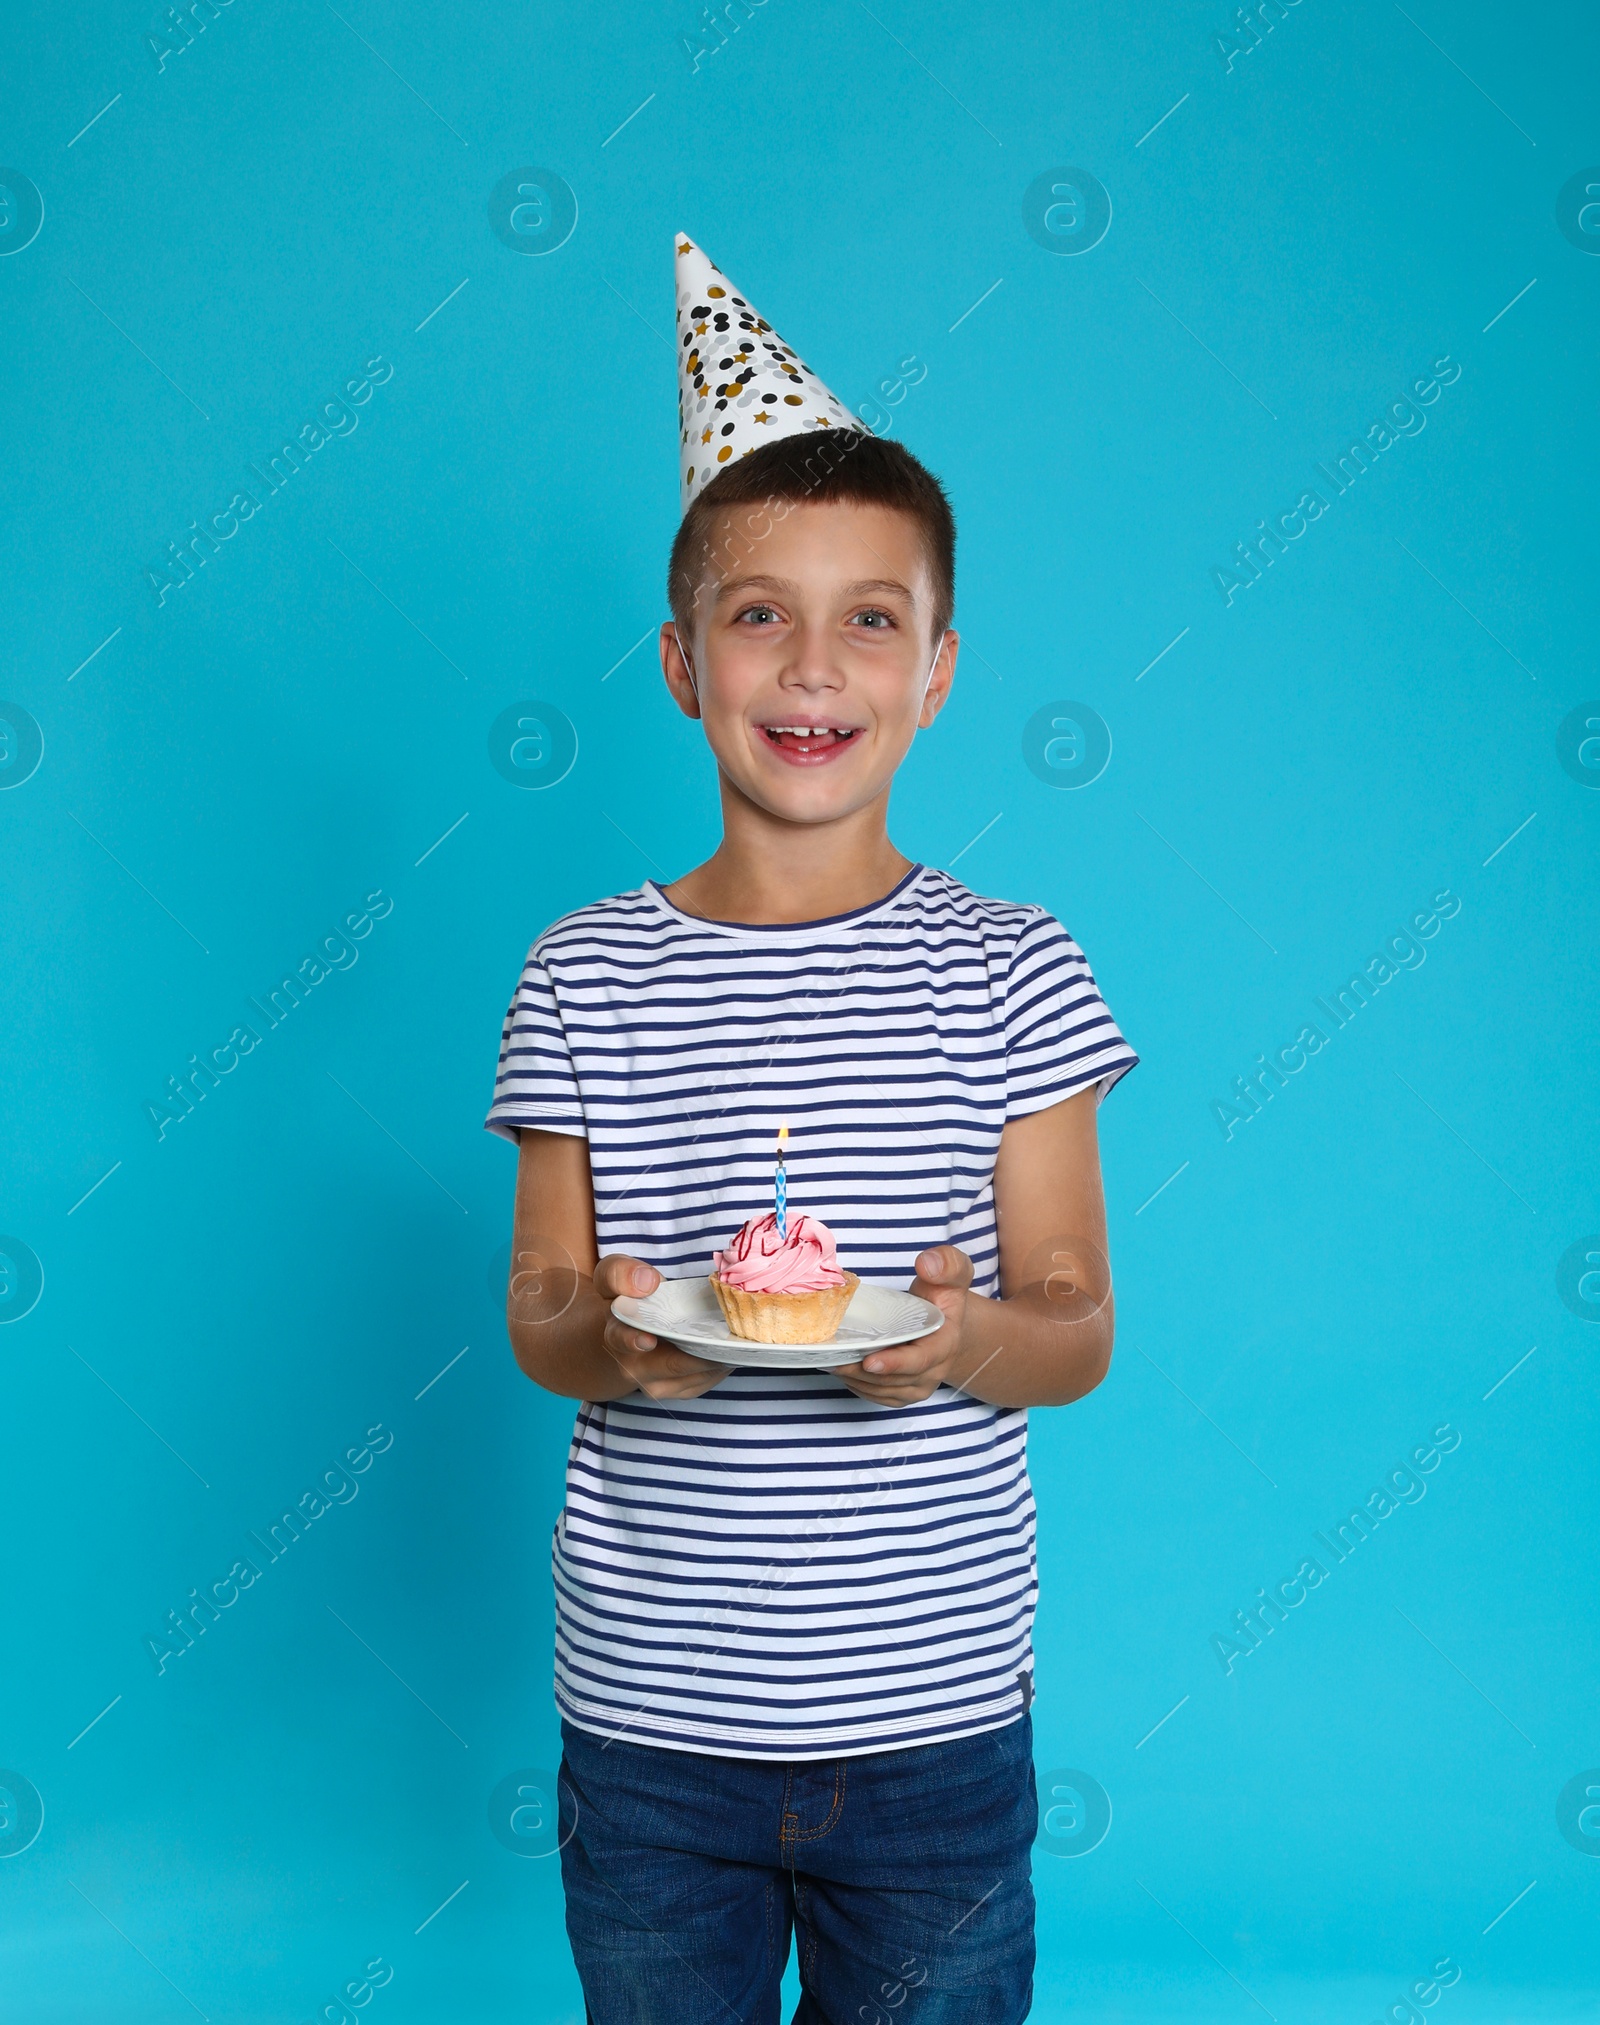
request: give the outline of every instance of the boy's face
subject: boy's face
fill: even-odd
[[[792,504],[784,518],[760,506],[731,508],[716,532],[714,553],[728,559],[703,582],[692,623],[681,640],[694,669],[691,678],[673,625],[663,626],[660,646],[665,677],[684,713],[699,718],[724,775],[756,805],[787,820],[814,824],[848,815],[884,793],[919,727],[930,726],[952,683],[958,636],[932,632],[932,579],[916,520],[898,509],[848,502]]]

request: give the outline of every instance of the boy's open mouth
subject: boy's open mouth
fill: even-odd
[[[850,745],[861,727],[799,721],[760,726],[765,740],[793,763],[814,764]]]

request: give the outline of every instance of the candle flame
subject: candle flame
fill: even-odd
[[[780,1158],[788,1138],[788,1128],[786,1122],[780,1125],[777,1137]]]

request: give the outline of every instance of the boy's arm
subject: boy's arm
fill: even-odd
[[[882,1352],[839,1372],[853,1391],[884,1404],[903,1405],[925,1398],[942,1382],[993,1405],[1016,1407],[1067,1403],[1095,1388],[1109,1368],[1114,1325],[1096,1125],[1097,1091],[1092,1086],[1047,1109],[1008,1121],[1003,1130],[994,1176],[1002,1299],[971,1294],[972,1262],[957,1246],[939,1246],[920,1254],[912,1290],[945,1311],[946,1327],[920,1341]]]
[[[521,1130],[507,1322],[514,1353],[524,1373],[545,1389],[564,1396],[597,1402],[621,1398],[640,1390],[657,1399],[693,1398],[724,1378],[729,1367],[703,1361],[619,1322],[610,1312],[610,1300],[618,1294],[647,1295],[660,1284],[661,1275],[650,1265],[617,1253],[598,1260],[587,1139],[525,1127]]]

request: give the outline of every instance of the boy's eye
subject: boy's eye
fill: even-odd
[[[874,608],[854,614],[851,622],[869,630],[892,629],[895,623],[892,615],[882,609]]]
[[[779,623],[779,616],[775,609],[768,605],[757,605],[745,609],[739,615],[739,623],[751,622],[759,624]]]

